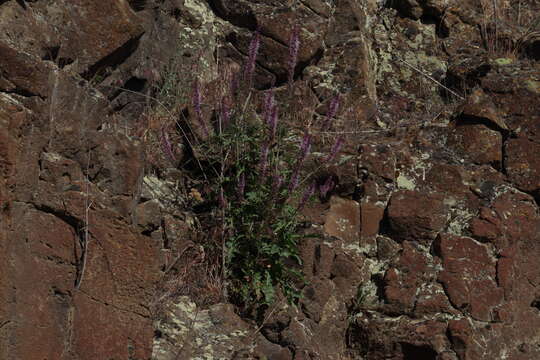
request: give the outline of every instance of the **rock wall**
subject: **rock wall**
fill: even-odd
[[[540,359],[540,97],[540,5],[536,0],[508,1],[244,0],[60,0],[0,0],[0,359],[236,359],[482,359]],[[287,85],[288,38],[294,26],[299,24],[301,45],[292,101],[301,121],[306,108],[324,114],[332,97],[339,92],[342,104],[335,130],[347,135],[342,164],[329,170],[337,184],[328,196],[305,210],[312,231],[320,236],[302,243],[303,270],[309,282],[298,308],[280,302],[266,311],[258,325],[235,314],[231,305],[220,303],[220,290],[202,266],[195,230],[204,218],[191,211],[201,193],[182,165],[187,156],[179,146],[175,165],[170,163],[152,140],[163,125],[159,116],[149,118],[146,111],[159,91],[170,91],[171,111],[189,111],[189,93],[195,73],[210,91],[219,74],[240,67],[246,56],[252,31],[259,27],[262,39],[254,85],[260,89]],[[182,266],[196,268],[200,277],[186,280],[176,288],[196,287],[201,297],[194,299],[171,292],[161,295],[165,277],[182,252],[192,260]]]

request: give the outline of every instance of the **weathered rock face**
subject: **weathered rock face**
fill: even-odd
[[[540,359],[540,158],[540,80],[538,24],[539,4],[535,1],[505,2],[447,1],[303,0],[299,1],[217,0],[44,1],[0,0],[0,345],[0,359],[297,359],[432,359],[437,360]],[[213,104],[222,99],[218,78],[240,69],[248,53],[253,30],[260,30],[261,44],[253,81],[256,88],[275,86],[278,99],[291,102],[295,120],[317,124],[327,111],[332,98],[339,93],[341,108],[328,133],[315,133],[316,143],[326,143],[337,132],[346,138],[345,151],[323,176],[332,176],[336,186],[304,211],[312,233],[319,235],[302,242],[302,269],[308,281],[298,308],[279,302],[265,311],[259,324],[240,318],[223,298],[223,289],[215,270],[204,266],[207,255],[200,242],[215,235],[196,232],[198,224],[210,220],[204,210],[205,190],[189,171],[190,153],[178,126],[164,122],[172,115],[180,117],[202,138],[201,122],[192,122],[191,87],[197,78],[204,87],[203,119],[211,125]],[[298,25],[300,44],[292,92],[287,90],[290,35]],[[169,154],[158,142],[165,128],[174,144]],[[147,112],[157,96],[160,100],[159,111]]]

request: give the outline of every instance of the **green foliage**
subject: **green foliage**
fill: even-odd
[[[284,127],[278,127],[275,136],[270,135],[266,126],[260,121],[248,121],[240,116],[234,116],[230,125],[222,129],[220,133],[209,140],[200,151],[213,169],[220,174],[213,185],[216,202],[221,203],[225,241],[224,253],[227,285],[230,297],[248,307],[253,305],[272,304],[280,290],[290,302],[295,302],[300,296],[299,285],[303,285],[303,276],[299,269],[300,261],[298,245],[302,237],[299,233],[298,192],[289,190],[289,179],[296,162],[297,149],[283,139],[289,135]],[[266,144],[272,142],[265,162],[262,156]]]

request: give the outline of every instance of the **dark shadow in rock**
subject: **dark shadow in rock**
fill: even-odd
[[[403,355],[403,360],[437,360],[437,354],[431,347],[423,345],[417,345],[406,343],[400,343]]]
[[[16,1],[25,11],[27,8],[27,7],[24,0],[16,0]]]
[[[526,56],[532,59],[537,61],[540,60],[540,40],[537,40],[532,42],[525,47],[525,51]]]
[[[146,85],[147,81],[148,80],[136,77],[131,77],[125,84],[123,87],[126,91],[127,90],[138,93],[143,91]]]
[[[531,307],[533,307],[537,309],[539,312],[540,310],[540,297],[538,298],[537,298],[531,303]]]
[[[52,46],[44,48],[45,54],[42,58],[42,60],[47,61],[51,61],[57,64],[57,66],[61,69],[62,69],[66,66],[74,62],[74,60],[70,58],[64,58],[62,57],[58,58],[58,57],[60,50],[60,46]]]
[[[142,35],[142,34],[138,36],[129,40],[109,55],[100,60],[93,65],[89,67],[89,69],[81,75],[81,76],[88,81],[93,78],[99,77],[103,73],[109,68],[115,69],[117,66],[121,64],[133,54],[139,45],[139,41]]]
[[[449,36],[450,32],[449,28],[444,25],[442,21],[440,16],[428,15],[424,14],[420,19],[420,21],[424,24],[431,24],[435,25],[436,31],[436,35],[440,38],[446,38]]]
[[[225,8],[220,0],[207,0],[208,5],[214,14],[218,17],[238,27],[248,29],[252,31],[255,31],[257,27],[257,21],[255,15],[248,9],[244,12],[235,12],[229,11]]]
[[[136,12],[137,12],[141,11],[145,9],[147,4],[147,0],[129,0],[128,2],[131,8]]]

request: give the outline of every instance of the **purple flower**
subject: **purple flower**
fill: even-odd
[[[272,109],[274,105],[274,94],[272,90],[269,90],[265,92],[265,94],[263,106],[263,118],[266,119],[270,116]]]
[[[230,84],[230,93],[234,95],[238,89],[239,85],[240,75],[239,73],[236,73],[232,75],[232,76]]]
[[[202,112],[201,108],[202,98],[199,81],[197,79],[194,83],[193,88],[193,94],[192,101],[195,112],[198,120],[203,130],[205,136],[208,137],[208,129],[205,122],[204,121],[202,116]]]
[[[202,97],[200,89],[200,85],[198,80],[195,80],[193,87],[193,94],[192,101],[196,114],[199,118],[202,117],[202,113],[201,108]]]
[[[288,71],[288,76],[289,86],[292,86],[294,75],[295,68],[296,68],[298,52],[299,51],[300,43],[299,36],[300,28],[297,23],[293,28],[289,40],[289,48]]]
[[[319,189],[320,193],[323,198],[326,197],[327,193],[331,190],[332,190],[335,185],[333,178],[331,176],[327,178],[323,185],[321,185]]]
[[[300,148],[300,152],[299,165],[301,165],[309,153],[311,148],[311,135],[306,131],[302,140],[302,142]]]
[[[224,191],[222,186],[220,189],[219,198],[219,204],[221,208],[225,208],[227,207],[227,203],[226,199],[224,195]]]
[[[297,167],[291,177],[288,189],[289,193],[289,194],[293,193],[296,188],[298,187],[299,181],[299,170]]]
[[[276,127],[277,129],[278,112],[277,106],[273,106],[271,110],[270,115],[268,120],[269,134],[270,139],[275,139]]]
[[[243,173],[239,176],[238,183],[238,194],[240,201],[242,201],[244,197],[245,185],[245,174]]]
[[[332,161],[340,150],[344,142],[344,139],[341,135],[336,141],[331,149],[330,153],[329,154],[324,161],[324,162],[328,162]]]
[[[277,119],[277,108],[274,102],[274,95],[272,90],[268,90],[265,94],[263,106],[263,117],[264,121],[267,125],[270,130],[270,137],[273,138],[273,134]]]
[[[322,127],[322,131],[326,131],[330,129],[332,118],[336,115],[339,105],[340,99],[339,94],[333,97],[330,103],[328,111],[324,122]]]
[[[258,28],[253,35],[252,39],[249,46],[248,55],[248,59],[246,63],[244,74],[244,79],[250,83],[251,83],[252,78],[255,67],[256,60],[258,53],[260,45],[260,32]]]
[[[161,137],[160,135],[162,148],[164,152],[171,162],[175,161],[174,151],[173,153],[172,145],[170,141],[167,133],[164,126],[163,128],[162,126],[161,133]]]
[[[272,188],[274,193],[278,193],[283,183],[283,177],[278,175],[274,175],[276,176],[273,176],[273,181]]]
[[[221,126],[222,128],[226,128],[228,126],[230,118],[231,112],[231,110],[228,105],[225,97],[223,97],[221,103],[221,112],[220,116],[221,118]]]
[[[263,179],[266,173],[267,165],[268,161],[267,161],[269,150],[269,144],[267,143],[265,143],[261,151],[260,163],[261,171],[261,179]]]
[[[291,193],[297,188],[299,180],[299,176],[300,170],[305,160],[309,153],[311,146],[311,135],[306,131],[302,140],[300,147],[300,154],[297,162],[294,168],[293,174],[291,177],[289,185],[289,192]]]
[[[302,209],[305,205],[309,199],[313,194],[315,191],[316,185],[314,181],[306,190],[304,193],[302,198],[297,208],[297,211]]]

